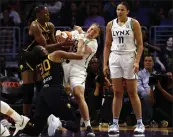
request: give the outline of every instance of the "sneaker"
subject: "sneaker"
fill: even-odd
[[[139,134],[143,134],[145,130],[145,126],[142,124],[138,124],[135,129],[134,132],[134,133]]]
[[[9,123],[7,119],[2,119],[0,122],[2,125],[8,129],[13,126],[12,125],[10,122]]]
[[[86,132],[87,137],[95,137],[95,135],[93,131],[91,126],[87,126],[86,130],[87,134]]]
[[[15,136],[19,130],[23,130],[27,124],[30,119],[28,117],[21,115],[22,120],[20,122],[16,122],[15,126],[16,130],[14,132],[13,136]]]
[[[57,129],[62,128],[62,124],[59,118],[55,117],[52,113],[48,118],[48,134],[49,136],[53,136],[55,133]]]
[[[5,127],[1,125],[1,130],[0,128],[1,135],[0,133],[1,137],[5,137],[10,136],[10,134],[9,130]]]
[[[109,133],[107,134],[112,135],[119,133],[119,125],[117,124],[113,124],[109,127],[108,132]]]

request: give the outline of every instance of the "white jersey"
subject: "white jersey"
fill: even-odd
[[[127,21],[126,22],[126,23],[121,26],[117,23],[117,18],[112,21],[112,26],[111,30],[112,34],[112,40],[113,38],[112,42],[111,51],[114,51],[115,53],[122,54],[132,53],[132,52],[136,51],[136,47],[135,43],[134,34],[132,26],[132,18],[128,17]]]
[[[81,38],[88,44],[86,46],[90,47],[92,49],[92,53],[88,54],[85,54],[82,60],[71,60],[69,61],[73,64],[76,64],[84,68],[87,68],[89,63],[91,59],[95,54],[97,50],[98,46],[97,40],[95,39],[91,39],[85,38],[85,35],[83,34],[79,34],[78,31],[73,31],[72,34],[72,39],[80,40],[78,39]]]

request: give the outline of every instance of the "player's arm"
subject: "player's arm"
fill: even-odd
[[[141,27],[138,21],[134,19],[132,20],[133,24],[133,27],[134,35],[136,42],[137,46],[137,50],[136,61],[135,59],[136,63],[139,63],[141,58],[141,56],[143,52],[143,43],[142,36]]]
[[[85,46],[84,45],[80,45],[80,47],[78,47],[78,51],[76,53],[72,52],[68,52],[62,51],[58,50],[60,51],[56,51],[51,54],[53,54],[52,58],[53,57],[55,62],[58,62],[62,59],[72,59],[79,60],[83,59],[84,54],[85,50]]]
[[[60,62],[62,58],[63,59],[68,59],[73,60],[71,59],[79,60],[83,59],[83,55],[72,52],[67,52],[61,50],[55,51],[52,53],[48,55],[50,56],[52,61],[56,62]]]
[[[108,22],[108,23],[106,27],[106,37],[104,49],[104,54],[103,65],[106,66],[108,65],[108,60],[110,52],[112,40],[111,28],[112,26],[112,21]]]
[[[55,29],[54,25],[50,22],[49,23],[51,34],[51,41],[54,43],[56,43],[55,34]]]
[[[47,45],[47,43],[45,37],[44,37],[40,28],[41,27],[37,26],[39,25],[33,22],[30,27],[30,30],[35,39],[39,45],[43,46],[50,52],[52,52],[56,50],[62,49],[63,46],[65,46],[65,44],[70,45],[74,44],[73,43],[73,41],[69,41],[69,43],[66,41],[62,43],[58,43]]]
[[[84,54],[90,54],[94,52],[96,52],[97,48],[96,49],[97,45],[97,42],[89,41],[84,41],[83,39],[79,39],[78,45],[78,49],[81,45],[84,46],[85,46],[85,50]]]
[[[85,33],[82,28],[82,27],[74,25],[73,29],[78,31],[80,33],[78,34]]]

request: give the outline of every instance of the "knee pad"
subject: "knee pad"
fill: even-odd
[[[23,104],[32,104],[32,99],[34,95],[34,84],[33,83],[31,84],[24,84],[22,85],[23,97]]]
[[[43,82],[42,81],[38,81],[35,83],[36,89],[36,91],[39,92],[41,91],[43,84]]]
[[[1,108],[0,106],[1,113],[6,114],[10,108],[10,106],[6,103],[2,101],[0,101],[1,105],[0,103]]]

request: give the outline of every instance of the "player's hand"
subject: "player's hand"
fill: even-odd
[[[104,86],[108,88],[112,86],[111,82],[110,81],[107,77],[104,77]]]
[[[69,47],[74,45],[75,41],[68,38],[67,38],[59,44],[63,45],[61,46]]]
[[[139,69],[139,63],[137,62],[135,62],[133,66],[133,71],[134,75],[136,73],[138,73]]]
[[[82,33],[83,32],[82,27],[74,25],[73,29],[79,31],[77,32]]]
[[[56,39],[57,43],[61,43],[65,41],[65,38],[62,37],[62,31],[58,30],[56,32]]]
[[[103,73],[105,77],[107,77],[109,73],[108,68],[108,66],[104,66],[103,69]]]

